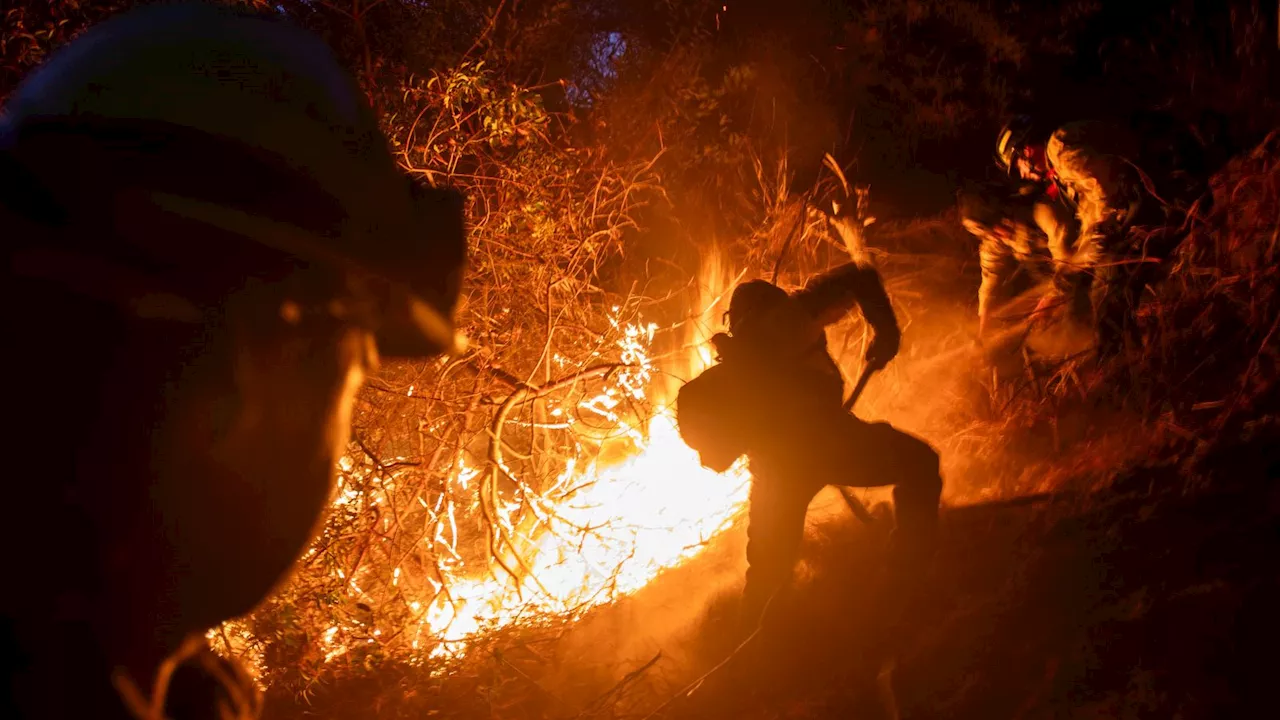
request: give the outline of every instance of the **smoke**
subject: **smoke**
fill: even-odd
[[[741,522],[732,530],[721,535],[698,556],[675,568],[668,569],[641,590],[609,606],[598,609],[567,628],[556,647],[557,663],[547,677],[548,686],[566,689],[565,701],[574,706],[590,702],[660,654],[660,658],[616,700],[625,707],[628,695],[643,706],[651,705],[655,696],[666,695],[727,652],[734,628],[736,605],[745,571],[745,527]]]

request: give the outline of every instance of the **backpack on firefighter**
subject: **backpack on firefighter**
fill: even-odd
[[[732,367],[718,363],[684,385],[677,394],[676,415],[678,431],[684,442],[698,453],[702,465],[716,472],[726,472],[746,451],[746,442],[740,428],[734,426],[734,418],[742,417],[735,407],[742,401]]]

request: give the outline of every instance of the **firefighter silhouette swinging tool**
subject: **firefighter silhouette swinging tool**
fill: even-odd
[[[864,234],[867,227],[876,221],[868,213],[868,189],[864,187],[852,187],[840,166],[831,153],[824,155],[824,165],[835,175],[842,189],[844,198],[844,213],[839,202],[832,202],[832,211],[827,217],[829,225],[835,232],[854,264],[865,262],[866,255]],[[856,497],[851,489],[843,486],[836,486],[837,490],[855,517],[868,525],[876,521],[863,502]],[[874,373],[882,368],[870,362],[863,370],[843,406],[846,413],[851,411]]]

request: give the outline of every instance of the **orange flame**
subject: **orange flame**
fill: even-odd
[[[621,360],[635,369],[618,374],[612,387],[579,403],[579,408],[613,422],[634,442],[635,452],[619,462],[581,464],[578,458],[567,459],[554,487],[543,495],[556,500],[539,514],[546,519],[530,543],[534,550],[527,556],[529,571],[519,582],[503,581],[454,565],[447,595],[438,596],[424,615],[417,644],[427,637],[438,643],[431,655],[455,654],[466,648],[467,640],[487,630],[540,616],[575,616],[594,606],[610,603],[645,586],[663,570],[686,561],[732,524],[746,503],[748,480],[742,463],[721,476],[701,466],[697,454],[680,439],[667,398],[674,397],[674,388],[659,387],[648,353],[656,326],[617,326],[623,338],[618,342]],[[686,350],[669,363],[666,376],[693,377],[712,361],[707,345],[729,277],[714,251],[703,264],[695,306],[701,310],[685,326]],[[643,401],[652,393],[661,396],[646,428],[632,428],[614,411],[624,394]],[[475,469],[459,468],[459,479],[476,475]]]

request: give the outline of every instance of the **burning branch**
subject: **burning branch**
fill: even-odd
[[[516,584],[516,590],[520,592],[522,576],[515,573],[502,558],[503,547],[509,550],[526,577],[538,582],[541,590],[548,593],[524,560],[504,524],[498,521],[500,511],[498,503],[497,482],[499,473],[525,491],[529,487],[509,469],[503,457],[502,431],[511,410],[517,405],[544,397],[559,390],[573,386],[584,380],[608,374],[618,369],[631,366],[624,364],[613,363],[592,367],[576,372],[547,385],[539,386],[523,383],[503,402],[495,413],[489,428],[490,439],[488,453],[489,467],[479,494],[481,507],[488,528],[490,555]]]

